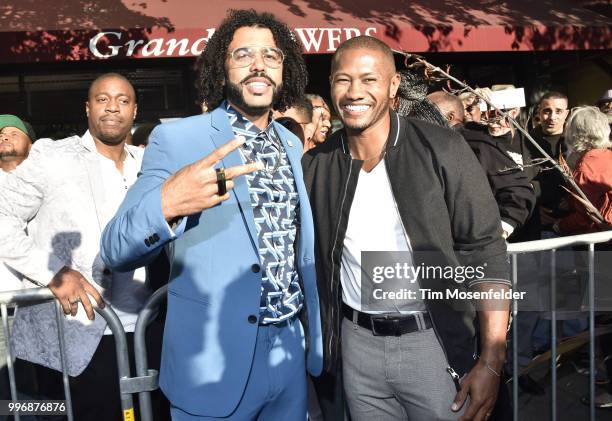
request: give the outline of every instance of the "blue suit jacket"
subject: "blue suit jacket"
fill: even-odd
[[[194,415],[222,417],[231,414],[237,406],[244,391],[252,364],[258,325],[248,321],[250,315],[259,316],[261,272],[255,273],[252,266],[259,263],[258,242],[246,177],[237,177],[231,198],[219,205],[183,219],[173,234],[163,217],[161,207],[161,185],[170,175],[207,155],[235,137],[224,109],[218,108],[211,113],[187,118],[157,127],[152,134],[144,156],[141,174],[130,190],[116,215],[106,227],[101,240],[101,256],[106,264],[117,270],[127,270],[150,262],[165,244],[174,240],[174,251],[168,293],[168,307],[163,344],[160,385],[172,404]],[[286,150],[293,172],[300,201],[299,239],[296,252],[296,266],[302,282],[308,321],[309,349],[306,359],[308,372],[318,376],[322,369],[322,348],[320,314],[314,267],[314,232],[311,210],[304,184],[300,161],[302,152],[301,142],[280,124],[273,123]],[[233,151],[222,161],[225,168],[242,164],[239,151]]]

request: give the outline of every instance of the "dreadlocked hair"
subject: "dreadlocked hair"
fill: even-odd
[[[275,110],[282,112],[288,108],[298,99],[304,97],[304,91],[308,81],[306,65],[302,56],[302,46],[287,25],[279,21],[271,13],[259,13],[252,9],[248,10],[235,10],[231,9],[226,17],[208,41],[204,50],[197,60],[195,68],[197,75],[195,84],[198,94],[199,105],[205,104],[209,111],[219,106],[225,97],[225,81],[226,77],[225,64],[229,46],[237,29],[244,27],[268,28],[272,33],[276,46],[284,53],[282,86],[278,93],[278,98],[272,106]]]
[[[447,120],[444,116],[434,104],[426,98],[427,94],[427,85],[425,79],[414,72],[407,70],[403,70],[399,72],[401,77],[400,84],[397,92],[396,111],[400,116],[411,117],[429,122],[446,128],[450,127]]]

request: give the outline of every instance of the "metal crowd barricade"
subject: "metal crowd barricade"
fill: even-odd
[[[508,249],[512,265],[512,279],[513,289],[517,287],[518,273],[517,258],[519,254],[534,252],[551,251],[551,374],[551,417],[552,421],[557,421],[557,352],[556,348],[557,340],[556,328],[557,320],[557,311],[555,307],[555,302],[557,283],[555,267],[556,263],[556,252],[559,248],[580,245],[588,245],[588,302],[589,324],[589,401],[590,405],[589,412],[591,421],[595,421],[596,417],[595,408],[595,273],[595,244],[608,242],[612,240],[612,230],[602,232],[541,240],[509,244]],[[515,322],[512,330],[513,340],[512,354],[513,358],[513,370],[514,378],[512,383],[513,407],[513,421],[518,421],[518,352],[518,330]],[[518,302],[513,299],[512,308],[513,320],[516,320],[518,309]]]
[[[125,332],[115,312],[108,305],[103,309],[96,308],[97,313],[105,318],[115,338],[122,409],[124,421],[135,421],[132,393],[139,393],[140,421],[152,421],[153,417],[150,392],[158,388],[158,370],[148,369],[147,354],[145,339],[146,328],[157,314],[158,307],[167,297],[167,285],[157,290],[149,299],[139,314],[134,333],[134,352],[136,371],[136,377],[130,377],[129,357]],[[588,245],[588,262],[589,348],[590,379],[589,383],[590,420],[595,421],[595,299],[594,260],[595,244],[612,241],[612,231],[510,244],[508,250],[512,264],[512,286],[516,289],[518,276],[517,255],[525,253],[547,251],[551,252],[551,269],[556,265],[556,252],[559,248],[578,245]],[[17,400],[16,382],[10,345],[10,337],[7,306],[53,300],[54,296],[48,288],[35,289],[0,292],[0,306],[7,347],[7,364],[12,399]],[[551,419],[557,421],[557,385],[556,366],[557,354],[555,346],[557,341],[556,328],[557,317],[554,302],[556,295],[556,272],[551,270],[551,297],[553,301],[551,323],[552,328],[551,349],[552,394],[551,403]],[[70,393],[66,368],[66,358],[63,331],[63,312],[60,305],[56,300],[55,305],[63,372],[63,381],[67,404],[68,420],[73,421]],[[513,327],[513,372],[516,378],[518,374],[518,331]],[[518,383],[515,379],[513,383],[513,420],[518,421]],[[512,304],[512,314],[515,321],[519,305],[515,299]],[[19,416],[15,416],[15,420],[19,421]]]
[[[138,316],[134,333],[134,351],[136,374],[136,379],[140,379],[139,401],[140,417],[140,421],[152,421],[153,417],[150,392],[158,388],[158,370],[148,369],[147,351],[145,341],[146,328],[157,314],[158,309],[161,303],[167,299],[167,292],[168,286],[164,285],[155,291],[148,300]]]
[[[131,378],[127,342],[125,332],[121,323],[115,312],[108,305],[103,309],[95,307],[96,312],[105,319],[114,336],[115,341],[120,389],[120,397],[124,421],[135,421],[132,393],[140,391],[139,387],[142,380],[135,378]],[[10,343],[10,332],[8,320],[8,307],[28,303],[37,303],[54,300],[54,296],[48,288],[35,288],[30,289],[0,292],[0,307],[5,335],[7,357],[6,358],[11,396],[12,401],[18,400],[14,364]],[[55,299],[56,318],[58,329],[58,339],[62,364],[63,384],[66,401],[67,419],[73,421],[72,404],[67,371],[65,342],[63,332],[64,315],[60,303]],[[21,416],[14,414],[14,420],[19,421]]]

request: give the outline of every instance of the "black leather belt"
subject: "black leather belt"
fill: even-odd
[[[368,314],[360,312],[343,303],[342,306],[344,317],[352,321],[354,320],[354,313],[357,313],[356,323],[362,327],[371,330],[374,336],[398,336],[417,331],[429,329],[433,327],[431,319],[428,313],[422,313],[406,315],[389,315],[383,314],[379,315],[373,314]]]

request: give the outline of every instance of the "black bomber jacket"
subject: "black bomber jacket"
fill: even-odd
[[[458,133],[419,120],[404,118],[390,111],[391,127],[386,147],[385,162],[389,180],[405,232],[410,240],[415,264],[471,265],[485,267],[485,277],[460,283],[443,279],[427,279],[427,286],[419,279],[420,286],[439,291],[457,288],[467,291],[480,282],[509,284],[506,244],[501,235],[500,215],[484,172],[464,139]],[[309,193],[315,226],[315,251],[324,345],[324,366],[327,371],[334,371],[340,349],[341,296],[340,263],[350,210],[363,161],[352,159],[344,133],[340,130],[333,134],[327,141],[306,153],[302,160],[305,182]],[[472,368],[477,351],[476,330],[476,312],[472,303],[443,300],[424,300],[448,362],[447,370],[458,387],[458,379]],[[431,261],[432,253],[436,255],[435,263]]]

